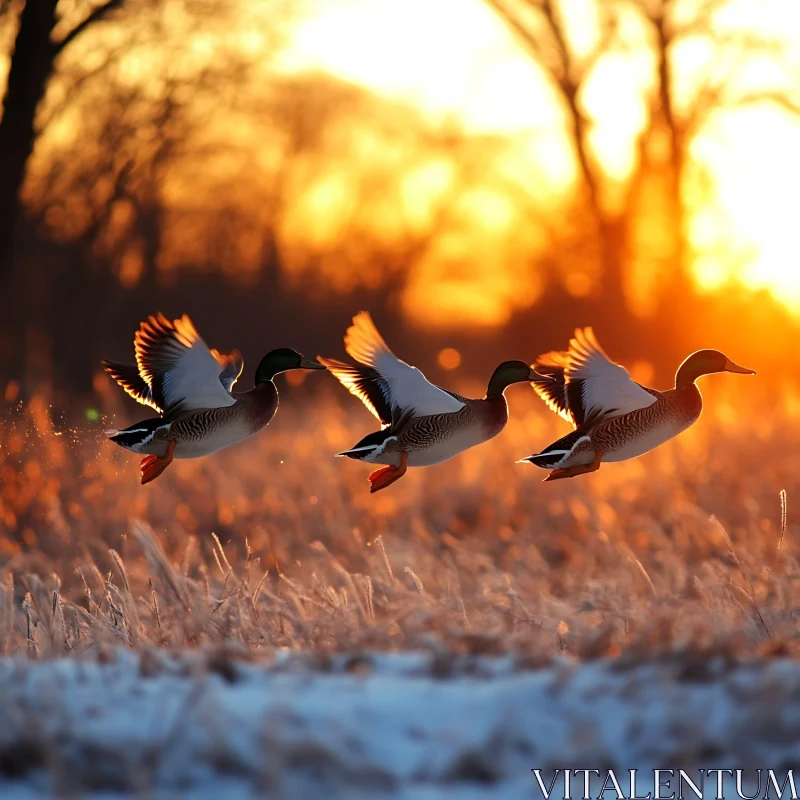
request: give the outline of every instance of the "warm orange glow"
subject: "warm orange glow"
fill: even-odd
[[[297,387],[303,384],[307,376],[306,372],[302,370],[290,370],[285,373],[285,378],[289,386]]]
[[[490,9],[480,0],[333,0],[313,5],[310,16],[297,27],[285,64],[294,68],[320,67],[383,94],[409,100],[439,117],[453,113],[479,129],[507,131],[557,122],[559,115],[548,98],[548,92],[537,78],[537,69],[521,55],[510,33],[499,23]]]
[[[580,172],[565,129],[565,115],[542,72],[484,0],[333,0],[309,4],[306,16],[286,22],[287,47],[276,60],[260,58],[276,25],[267,6],[242,1],[232,15],[182,39],[181,49],[154,45],[146,36],[119,55],[113,85],[157,96],[167,74],[185,78],[201,129],[191,153],[183,136],[175,136],[174,153],[157,182],[161,195],[145,199],[165,209],[158,269],[218,265],[240,279],[257,274],[265,262],[265,231],[275,232],[289,281],[305,282],[311,269],[325,286],[341,292],[387,284],[402,272],[402,308],[413,321],[431,326],[500,325],[538,300],[546,284],[538,265],[554,251],[546,226],[556,226]],[[800,267],[796,253],[797,188],[800,184],[800,121],[776,105],[755,104],[715,114],[692,144],[691,155],[700,168],[683,189],[692,214],[688,234],[698,285],[712,292],[733,281],[768,290],[800,314]],[[145,269],[139,241],[131,235],[133,213],[124,200],[110,201],[115,181],[97,165],[93,144],[107,141],[86,107],[105,105],[104,87],[89,83],[81,102],[66,103],[44,130],[29,172],[38,191],[55,195],[44,220],[61,238],[80,235],[100,209],[111,208],[99,246],[117,253],[118,274],[124,286],[134,286]],[[601,202],[613,209],[640,155],[634,141],[646,122],[652,60],[646,48],[633,47],[601,57],[579,98],[588,119],[592,152],[608,177]],[[722,24],[773,35],[800,52],[800,4],[795,0],[728,0]],[[219,58],[223,45],[256,61],[253,83],[236,87],[245,111],[207,114],[213,102],[192,81]],[[291,121],[281,130],[265,110],[272,79],[319,70],[375,93],[366,99],[349,85],[328,96],[324,73],[316,106],[294,94],[278,110]],[[711,56],[704,36],[687,37],[672,54],[679,105],[706,73]],[[64,57],[87,69],[103,66],[104,46],[118,45],[124,17],[78,39]],[[573,45],[588,53],[599,36],[591,2],[564,2]],[[595,290],[599,258],[591,252],[558,276],[569,295],[583,298]],[[430,121],[472,134],[482,149],[466,152],[424,138]],[[97,171],[88,202],[69,194],[69,166],[82,156]],[[752,56],[737,74],[742,87],[756,87],[773,69],[763,56]],[[655,223],[644,249],[649,257],[672,246],[671,229]],[[118,140],[134,149],[160,126],[150,119],[134,136],[123,129]],[[51,181],[46,162],[51,153],[75,148]],[[182,38],[187,22],[174,10],[159,21]],[[49,95],[53,104],[66,97],[65,82],[56,80]],[[354,104],[347,114],[328,113],[343,96]],[[644,288],[626,287],[642,312]],[[222,256],[218,245],[222,228],[228,237]],[[8,67],[8,58],[0,61],[0,77]]]
[[[800,310],[800,256],[797,245],[798,187],[800,183],[800,160],[795,156],[800,143],[800,122],[775,109],[763,107],[733,114],[717,127],[716,139],[701,143],[701,156],[713,170],[718,189],[718,202],[701,209],[694,220],[693,241],[702,254],[696,270],[701,284],[707,289],[714,289],[736,277],[750,287],[767,289],[792,308]]]
[[[458,350],[448,347],[443,349],[439,352],[438,359],[438,363],[443,369],[450,370],[457,369],[460,365],[462,360],[461,355]]]
[[[318,8],[297,30],[286,63],[294,67],[314,65],[387,95],[407,99],[435,116],[457,115],[470,129],[536,136],[524,153],[517,152],[517,169],[522,173],[541,163],[547,168],[562,164],[554,182],[570,181],[575,172],[564,162],[562,119],[545,83],[524,52],[482,0],[406,0],[336,0]],[[696,276],[702,287],[713,289],[730,280],[740,280],[748,286],[767,289],[800,313],[800,269],[796,252],[797,187],[800,183],[800,124],[787,112],[761,104],[723,114],[695,141],[694,154],[708,168],[714,187],[713,198],[690,197],[696,211],[689,237],[698,254]],[[592,144],[610,176],[623,179],[634,165],[631,138],[644,124],[644,105],[634,98],[646,82],[648,64],[634,63],[634,56],[620,54],[604,58],[587,86],[583,102],[587,111],[603,118],[591,133]],[[793,0],[777,0],[769,6],[738,0],[729,4],[721,18],[724,25],[749,28],[783,39],[789,47],[800,45],[800,5]],[[492,286],[454,282],[452,272],[436,280],[460,304],[466,303],[484,321],[497,321],[505,315],[498,311]],[[674,56],[677,78],[689,85],[703,74],[710,54],[706,43],[699,37],[685,40]],[[594,35],[592,15],[576,14],[572,23],[577,40],[589,46]],[[743,86],[755,86],[769,68],[755,55],[742,71]],[[570,278],[570,291],[581,295],[590,289],[587,277]],[[530,187],[531,192],[553,190],[545,184]],[[411,290],[410,305],[419,296]],[[494,270],[486,281],[497,279]]]

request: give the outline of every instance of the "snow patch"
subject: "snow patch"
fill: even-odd
[[[800,716],[800,665],[789,661],[670,663],[628,666],[612,662],[578,664],[564,660],[534,671],[520,671],[512,658],[455,660],[448,678],[438,678],[429,654],[368,654],[328,659],[324,672],[292,654],[281,655],[268,665],[151,652],[142,656],[119,651],[110,664],[71,659],[32,663],[14,659],[0,660],[0,794],[5,798],[34,798],[67,795],[101,798],[138,794],[153,797],[244,798],[258,797],[429,800],[436,798],[526,800],[541,797],[531,770],[560,768],[637,769],[735,766],[775,768],[796,763]]]

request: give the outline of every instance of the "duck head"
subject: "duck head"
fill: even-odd
[[[325,366],[307,358],[291,348],[280,348],[271,351],[264,356],[256,369],[255,381],[256,385],[271,381],[277,374],[295,369],[326,370]]]
[[[486,396],[488,398],[500,396],[511,384],[535,381],[552,382],[553,378],[539,374],[530,366],[523,361],[512,360],[503,362],[496,368],[489,381]]]
[[[675,386],[679,388],[692,384],[701,376],[722,372],[730,372],[740,374],[755,375],[756,373],[752,370],[738,365],[721,352],[716,350],[700,350],[690,355],[681,365],[676,374]]]

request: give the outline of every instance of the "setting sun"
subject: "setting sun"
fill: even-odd
[[[800,142],[800,120],[770,107],[763,107],[757,110],[742,110],[716,126],[715,133],[697,146],[712,171],[717,188],[717,200],[699,212],[696,219],[696,244],[701,253],[697,269],[701,284],[706,288],[712,289],[735,277],[751,288],[768,290],[795,310],[800,310],[800,254],[797,243],[798,187],[800,183],[800,161],[794,154]]]
[[[433,4],[420,0],[399,4],[393,0],[340,0],[314,5],[308,17],[299,24],[284,62],[289,69],[319,67],[377,92],[410,102],[437,119],[453,117],[475,132],[493,132],[527,139],[530,145],[516,152],[518,172],[532,175],[529,189],[533,194],[551,191],[547,184],[534,185],[534,175],[553,164],[563,136],[564,118],[543,75],[491,8],[481,0],[444,0]],[[765,102],[750,104],[717,114],[692,142],[692,154],[709,173],[702,195],[687,189],[694,215],[688,236],[695,253],[695,278],[708,290],[735,279],[752,288],[765,288],[800,313],[800,276],[794,244],[800,167],[800,118],[781,107]],[[601,59],[581,102],[589,114],[603,121],[592,129],[592,146],[611,178],[623,181],[634,167],[632,141],[644,122],[648,64],[621,52]],[[780,38],[788,48],[800,44],[800,8],[790,0],[759,4],[742,0],[727,6],[719,24],[731,29],[755,29]],[[707,68],[708,50],[700,37],[686,40],[676,52],[675,73],[686,87],[696,85]],[[771,68],[756,54],[736,74],[745,95]],[[580,47],[587,48],[595,36],[590,15],[584,17],[571,7]],[[566,166],[550,177],[557,183],[573,180],[573,168]],[[482,293],[486,288],[461,286],[461,293]]]

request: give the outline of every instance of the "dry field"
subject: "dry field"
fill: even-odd
[[[441,654],[441,669],[447,670],[448,654],[515,654],[522,664],[537,665],[556,657],[658,659],[666,653],[795,654],[800,648],[798,633],[800,525],[793,523],[793,499],[800,496],[800,400],[784,394],[765,415],[748,393],[723,380],[705,395],[713,402],[695,428],[653,454],[573,480],[542,485],[543,471],[514,460],[535,451],[566,430],[524,387],[509,391],[513,417],[498,439],[438,467],[413,471],[388,490],[370,496],[366,479],[370,466],[330,456],[373,428],[374,422],[353,398],[327,386],[315,403],[300,390],[287,387],[275,422],[257,438],[203,460],[177,462],[149,487],[138,486],[137,458],[102,439],[103,428],[133,421],[138,411],[103,382],[97,399],[101,419],[73,424],[51,414],[42,400],[5,410],[0,447],[0,639],[4,653],[37,659],[105,650],[110,647],[183,649],[221,646],[269,657],[280,647],[307,651],[324,660],[333,652],[425,650]],[[788,498],[788,523],[782,533],[780,491]]]
[[[615,770],[670,768],[790,769],[797,764],[800,672],[797,656],[799,526],[792,511],[800,490],[800,402],[793,393],[778,393],[767,409],[730,382],[711,387],[709,411],[691,431],[649,456],[573,480],[543,484],[544,471],[514,461],[548,443],[566,428],[523,387],[509,392],[514,416],[501,437],[441,466],[411,472],[387,491],[369,495],[366,464],[331,458],[375,425],[359,403],[331,384],[316,396],[287,386],[275,422],[255,439],[202,460],[175,463],[151,486],[138,485],[137,458],[105,441],[102,432],[139,412],[102,379],[94,408],[76,408],[71,419],[51,412],[43,401],[6,409],[0,446],[0,643],[7,658],[0,658],[0,794],[10,798],[341,798],[347,800],[519,800],[542,797],[531,771],[594,767]]]

